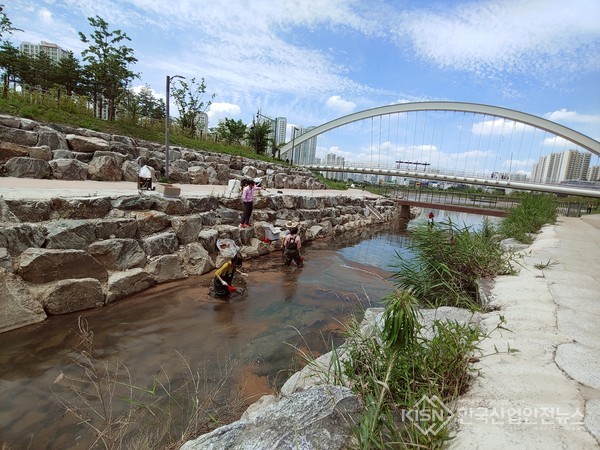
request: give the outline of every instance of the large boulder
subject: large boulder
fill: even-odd
[[[86,180],[88,175],[88,165],[73,158],[64,158],[60,159],[54,159],[49,162],[51,168],[55,179],[72,180]]]
[[[5,163],[9,160],[15,157],[29,157],[29,151],[28,147],[17,144],[10,142],[0,141],[0,163]]]
[[[105,266],[109,270],[124,270],[136,267],[143,267],[146,263],[146,255],[136,240],[132,239],[106,239],[106,240],[94,242],[88,248],[88,252]]]
[[[84,250],[96,240],[95,225],[93,222],[84,220],[59,220],[50,222],[46,226],[47,234],[45,243],[45,247],[49,249],[77,249]]]
[[[72,134],[66,135],[66,140],[69,148],[77,152],[88,153],[93,153],[99,151],[108,150],[109,146],[108,142],[104,139],[96,137],[89,137]]]
[[[132,294],[142,291],[154,285],[155,282],[152,276],[148,273],[140,268],[135,268],[121,272],[116,272],[110,275],[108,282],[108,290],[106,298],[106,303],[109,303]]]
[[[88,167],[88,175],[90,179],[100,181],[120,181],[122,178],[122,164],[114,156],[108,155],[103,155],[99,156],[95,156],[89,164]]]
[[[47,161],[28,157],[14,157],[7,161],[5,165],[6,172],[8,176],[23,178],[33,178],[37,179],[52,178],[52,170]]]
[[[146,271],[151,274],[157,283],[162,283],[179,279],[186,277],[182,270],[179,259],[176,255],[163,255],[155,258],[146,266]]]
[[[234,448],[284,450],[299,448],[304,449],[346,449],[353,434],[352,430],[362,410],[361,401],[348,388],[337,386],[316,386],[282,399],[245,415],[241,420],[217,429],[183,445],[180,450],[229,449]]]
[[[18,273],[23,280],[38,284],[46,283],[59,280],[67,279],[94,278],[100,281],[106,281],[108,278],[108,272],[101,263],[94,258],[88,253],[82,250],[29,248],[22,253],[18,259]]]
[[[104,295],[101,283],[97,279],[91,278],[76,279],[62,280],[44,285],[39,296],[40,300],[48,314],[53,315],[64,314],[102,306],[104,303]]]
[[[47,317],[42,305],[38,300],[36,295],[31,291],[21,278],[0,267],[0,312],[0,333],[32,324],[44,321]]]
[[[6,225],[0,227],[0,248],[6,248],[8,252],[11,256],[17,256],[27,249],[34,247],[40,247],[43,245],[45,238],[45,229],[41,226],[29,224],[18,224],[14,225]]]

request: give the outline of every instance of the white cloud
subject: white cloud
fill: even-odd
[[[229,118],[233,119],[237,117],[241,113],[241,109],[239,105],[229,103],[225,102],[213,102],[210,106],[206,112],[209,117],[209,120],[212,126],[216,126],[216,125],[220,119]]]
[[[506,133],[521,132],[528,129],[534,130],[533,128],[527,125],[507,119],[501,118],[497,118],[490,120],[483,120],[473,124],[471,131],[473,134],[486,136],[493,135],[502,135]]]
[[[340,95],[335,95],[330,97],[326,100],[325,104],[329,109],[333,110],[336,114],[343,115],[349,114],[355,110],[356,106],[354,102],[342,99]]]
[[[38,12],[38,17],[40,21],[46,25],[51,26],[54,24],[53,16],[52,12],[45,8],[41,8]]]
[[[600,5],[596,0],[571,0],[568,5],[561,0],[488,0],[473,2],[464,2],[447,10],[434,9],[406,12],[392,32],[401,44],[408,37],[419,56],[442,67],[457,70],[467,70],[480,76],[499,72],[543,75],[548,69],[559,69],[563,73],[571,75],[588,71],[597,71],[600,67],[600,28],[598,24]]]
[[[580,114],[574,111],[569,111],[565,109],[560,109],[560,110],[547,113],[545,117],[549,120],[557,122],[567,122],[585,124],[595,124],[600,125],[600,115],[592,115]]]
[[[576,146],[569,141],[561,137],[557,136],[550,137],[546,137],[543,142],[544,147],[551,147],[557,151],[557,152],[567,150]]]

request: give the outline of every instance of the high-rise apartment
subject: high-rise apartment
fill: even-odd
[[[561,153],[553,153],[539,158],[538,163],[533,165],[532,174],[532,179],[535,182],[548,183],[558,183],[568,180],[586,180],[588,176],[588,172],[591,155],[590,153],[573,150],[569,150]]]

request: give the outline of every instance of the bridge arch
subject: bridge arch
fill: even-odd
[[[298,136],[294,140],[287,143],[280,150],[281,154],[287,154],[292,148],[292,144],[296,146],[329,130],[354,122],[368,118],[403,112],[430,111],[451,111],[476,113],[500,117],[531,126],[554,134],[574,143],[600,157],[600,142],[569,128],[551,121],[533,115],[510,109],[494,106],[474,103],[460,102],[436,102],[417,102],[397,104],[378,107],[362,111],[341,117],[316,127]]]

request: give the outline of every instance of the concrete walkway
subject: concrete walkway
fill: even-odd
[[[0,196],[5,199],[40,199],[56,197],[82,197],[135,195],[139,193],[137,183],[123,181],[117,182],[97,181],[51,180],[8,177],[0,177]],[[342,192],[344,196],[359,197],[376,197],[375,195],[360,189],[349,189],[344,191],[336,190],[311,190],[267,188],[265,195],[275,195],[279,193],[290,195],[327,196],[339,196]],[[228,185],[208,185],[174,184],[181,188],[181,197],[193,197],[210,195],[223,196],[228,195]],[[157,191],[140,191],[145,195],[161,195]]]
[[[578,218],[560,218],[556,226],[546,226],[530,247],[523,251],[519,275],[498,277],[495,283],[492,303],[500,309],[483,316],[482,324],[490,332],[500,323],[500,316],[506,319],[505,327],[512,331],[496,330],[481,345],[484,356],[476,366],[481,372],[474,385],[458,402],[458,431],[451,449],[600,449],[600,289],[600,214]]]

